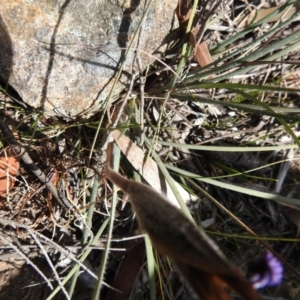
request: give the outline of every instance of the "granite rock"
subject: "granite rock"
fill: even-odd
[[[2,81],[7,82],[19,93],[25,103],[35,108],[41,108],[46,116],[58,114],[63,114],[73,118],[80,116],[87,117],[101,109],[112,87],[116,73],[124,59],[125,49],[131,42],[137,29],[146,7],[149,1],[141,0],[110,1],[94,0],[83,1],[79,0],[0,0],[0,37],[1,41],[0,54],[0,74]],[[139,43],[139,49],[158,57],[164,50],[175,26],[174,10],[177,4],[177,0],[154,0],[147,14]],[[126,58],[124,70],[120,79],[114,90],[114,95],[123,90],[130,77],[134,55],[132,50]],[[154,60],[153,56],[141,52],[143,68]],[[136,37],[132,48],[137,48]]]

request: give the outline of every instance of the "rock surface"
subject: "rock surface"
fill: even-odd
[[[101,108],[113,84],[115,75],[124,57],[125,49],[131,42],[137,29],[146,7],[149,1],[133,0],[120,1],[116,0],[109,1],[93,0],[82,1],[78,0],[0,0],[0,36],[1,40],[0,55],[0,76],[16,90],[27,104],[34,107],[43,109],[46,116],[62,113],[72,118],[80,115],[86,117],[93,113]],[[177,0],[154,0],[147,14],[139,43],[139,49],[159,57],[164,50],[173,29],[174,13],[177,4]],[[114,91],[115,95],[121,91],[128,81],[135,52],[131,51],[126,59],[122,76]],[[154,58],[141,52],[143,67],[152,62]],[[134,41],[133,48],[137,47],[138,34]]]

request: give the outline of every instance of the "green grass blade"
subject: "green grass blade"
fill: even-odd
[[[285,197],[280,195],[264,192],[243,187],[216,180],[208,178],[206,178],[190,172],[182,170],[176,167],[170,165],[166,165],[166,168],[174,172],[185,176],[189,178],[194,178],[195,180],[203,182],[223,188],[237,192],[265,199],[266,200],[270,200],[274,201],[287,203],[289,204],[300,205],[300,199]]]
[[[289,93],[293,93],[295,94],[300,92],[300,89],[287,88],[281,87],[262,85],[249,84],[233,83],[209,83],[205,82],[207,83],[195,83],[187,84],[185,88],[177,89],[176,88],[176,92],[180,91],[181,90],[186,90],[186,88],[193,89],[204,89],[217,88],[221,88],[231,90],[236,90],[237,92],[237,89],[244,90],[263,92],[267,91],[284,92]]]
[[[279,107],[275,107],[269,106],[274,112],[268,111],[261,107],[257,105],[241,103],[233,102],[226,102],[218,100],[206,98],[200,96],[196,94],[173,93],[170,95],[175,98],[187,101],[193,102],[197,102],[224,106],[224,105],[238,109],[244,111],[251,113],[262,115],[266,115],[285,119],[286,118],[293,121],[300,121],[300,117],[291,115],[292,114],[286,115],[279,113],[281,112],[290,113],[292,112],[299,113],[299,109]]]
[[[294,149],[298,148],[298,144],[287,145],[269,146],[249,147],[237,146],[239,147],[229,146],[221,146],[223,147],[217,146],[197,145],[183,144],[171,142],[166,141],[158,140],[158,144],[166,146],[170,146],[180,148],[188,149],[193,150],[207,151],[228,152],[252,152],[273,151],[277,151],[290,149]]]
[[[234,51],[231,51],[227,54],[222,55],[220,58],[207,65],[199,70],[189,72],[188,76],[184,80],[185,84],[194,80],[199,80],[203,78],[206,78],[211,75],[229,70],[232,68],[232,62],[222,64],[221,66],[217,66],[221,63],[230,59],[234,57],[237,59],[244,57],[244,53],[256,47],[266,40],[271,37],[277,32],[288,26],[293,21],[298,18],[298,15],[294,15],[286,21],[281,23],[274,28],[264,34],[253,41],[243,46],[239,47]],[[210,50],[211,54],[214,58],[214,50]],[[176,85],[181,87],[185,85],[183,85]]]
[[[91,243],[91,247],[86,250],[80,258],[79,261],[82,262],[86,259],[92,250],[92,246],[96,245],[98,241],[102,235],[108,224],[109,220],[109,218],[105,219],[107,220],[104,220],[100,228],[97,233],[94,237]],[[77,270],[79,270],[79,266],[77,265],[75,265],[68,274],[62,281],[62,284],[66,284],[70,278],[74,275]],[[48,297],[46,300],[50,300],[60,291],[60,287],[57,287]]]
[[[100,267],[98,273],[98,280],[95,290],[94,288],[93,294],[91,300],[98,300],[100,295],[101,288],[103,280],[109,253],[112,235],[114,222],[115,218],[115,214],[117,202],[117,192],[115,191],[113,194],[112,199],[110,215],[110,219],[105,249],[103,253]],[[120,158],[120,150],[118,147],[114,147],[113,155],[114,159],[113,166],[115,170],[118,170],[119,166]],[[116,187],[114,184],[114,190],[116,190]]]

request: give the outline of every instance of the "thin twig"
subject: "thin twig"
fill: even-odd
[[[23,257],[27,264],[31,265],[36,271],[37,273],[41,275],[41,276],[47,283],[50,289],[53,290],[53,287],[48,279],[38,267],[21,251],[15,246],[12,242],[8,241],[8,239],[0,233],[0,240],[5,244],[9,244],[13,250],[14,249],[21,257]]]
[[[28,226],[18,222],[8,219],[1,217],[0,218],[0,223],[1,223],[6,226],[11,226],[14,228],[23,228],[27,230],[30,234],[33,232],[41,239],[45,241],[49,244],[53,246],[56,250],[62,253],[81,267],[83,268],[83,270],[88,272],[93,278],[97,279],[97,276],[91,271],[72,254],[56,243],[50,239],[43,235],[37,231],[33,230]]]
[[[62,284],[58,274],[49,257],[43,246],[39,240],[33,232],[30,232],[31,235],[42,252],[48,263],[50,268],[51,268],[57,281],[63,292],[66,297],[67,300],[70,300],[70,298],[66,290]]]
[[[10,144],[16,146],[20,148],[21,158],[24,163],[37,178],[45,185],[49,192],[51,192],[54,198],[56,199],[63,209],[67,210],[71,208],[73,208],[70,203],[59,197],[58,193],[56,188],[49,178],[43,173],[41,169],[36,166],[23,145],[19,142],[17,140],[12,133],[7,124],[0,120],[0,130],[2,131],[3,135],[8,142]]]

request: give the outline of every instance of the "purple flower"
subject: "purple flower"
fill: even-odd
[[[272,254],[272,253],[268,252],[259,258],[249,264],[248,270],[251,276],[250,279],[255,289],[259,289],[264,287],[273,286],[279,285],[282,281],[283,277],[283,267],[280,261]]]

